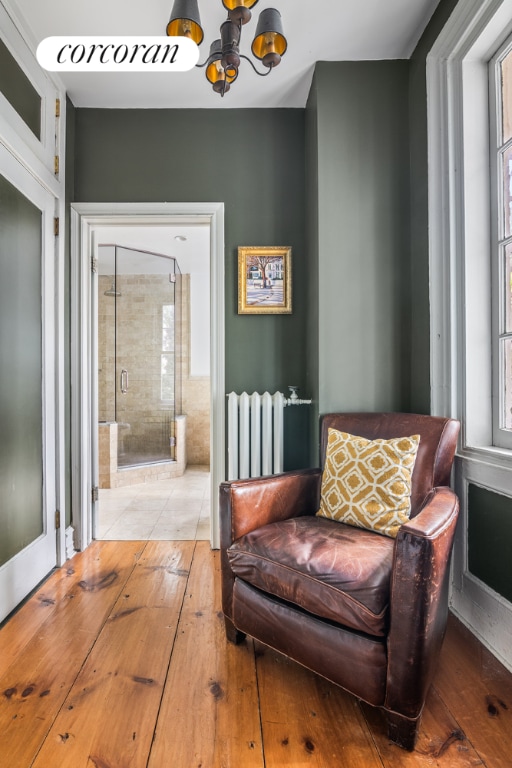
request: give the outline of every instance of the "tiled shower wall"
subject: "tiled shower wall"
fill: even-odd
[[[190,275],[184,273],[182,280],[183,300],[182,304],[183,310],[183,356],[182,360],[183,368],[183,413],[187,415],[187,459],[189,465],[198,465],[209,466],[210,462],[210,377],[190,376],[190,351],[191,347],[190,326]]]

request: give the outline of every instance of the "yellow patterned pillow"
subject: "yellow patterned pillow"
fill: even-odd
[[[395,438],[389,440],[377,439],[372,441],[329,428],[326,461],[322,479],[320,508],[317,515],[355,526],[368,529],[395,538],[401,525],[409,519],[410,511],[411,479],[420,439],[419,435]]]

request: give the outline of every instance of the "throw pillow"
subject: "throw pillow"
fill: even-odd
[[[317,515],[380,533],[395,538],[401,525],[410,518],[411,479],[420,439],[419,435],[395,438],[388,440],[381,439],[371,440],[329,428],[325,468],[322,477],[320,508]]]

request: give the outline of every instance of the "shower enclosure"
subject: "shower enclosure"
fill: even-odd
[[[176,260],[164,255],[117,245],[99,245],[98,250],[98,417],[101,426],[110,427],[108,440],[110,455],[114,454],[115,470],[175,459],[176,433],[175,425],[182,408],[181,371],[182,328],[181,274]],[[100,476],[106,470],[100,466]]]

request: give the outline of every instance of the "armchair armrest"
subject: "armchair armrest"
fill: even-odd
[[[388,668],[386,698],[386,708],[404,713],[413,720],[421,714],[421,708],[434,671],[434,663],[444,637],[448,606],[447,595],[450,557],[459,509],[458,498],[449,487],[433,488],[420,512],[400,528],[396,541],[392,574],[390,601],[390,629],[388,637]]]
[[[219,494],[220,531],[222,585],[222,602],[227,634],[234,642],[238,642],[241,636],[232,624],[232,598],[234,578],[227,555],[227,550],[232,543],[243,535],[266,524],[308,514],[315,514],[319,505],[322,473],[320,469],[308,469],[282,473],[277,475],[221,483]]]
[[[321,472],[319,468],[286,472],[276,475],[220,483],[220,508],[221,548],[227,547],[239,537],[266,524],[306,514],[313,514],[318,510],[320,495]]]

